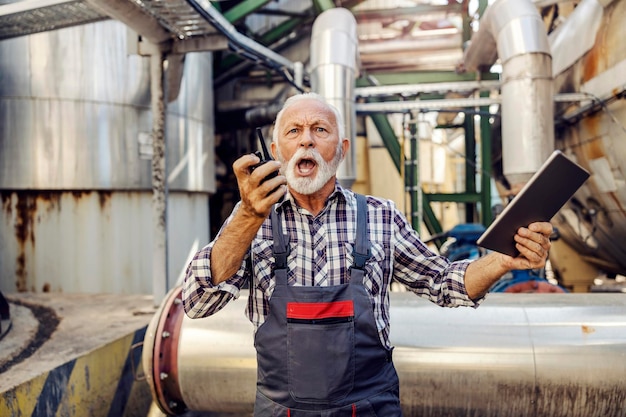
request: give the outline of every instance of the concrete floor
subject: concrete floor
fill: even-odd
[[[96,294],[26,293],[4,294],[9,303],[11,328],[0,341],[0,415],[32,415],[28,412],[43,407],[41,397],[45,391],[41,386],[48,382],[53,371],[70,363],[78,368],[71,374],[66,375],[64,382],[66,386],[56,387],[68,392],[56,400],[57,411],[63,407],[76,408],[75,404],[63,404],[63,402],[81,401],[81,407],[88,407],[90,393],[97,391],[99,396],[98,404],[89,407],[104,408],[107,400],[104,394],[112,384],[111,396],[117,395],[121,385],[119,381],[124,377],[127,391],[137,390],[132,373],[140,374],[141,368],[135,372],[128,371],[129,358],[134,357],[139,369],[141,351],[129,353],[131,345],[139,338],[143,342],[142,334],[156,311],[151,296],[139,295]],[[143,404],[135,408],[147,409],[150,402],[149,388],[145,382],[138,381]],[[132,408],[129,399],[125,397],[123,406]],[[125,411],[124,416],[130,416],[133,412]]]

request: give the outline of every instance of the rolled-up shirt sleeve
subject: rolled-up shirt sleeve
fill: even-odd
[[[403,284],[411,291],[422,297],[426,298],[440,306],[451,307],[467,306],[477,307],[483,298],[474,300],[468,296],[464,281],[465,271],[472,260],[464,260],[452,262],[446,258],[435,253],[422,242],[416,232],[408,223],[405,218],[400,212],[396,211],[394,220],[397,238],[394,243],[394,279]]]
[[[231,277],[217,285],[213,285],[211,271],[211,254],[214,243],[218,239],[224,227],[231,221],[232,213],[214,240],[196,253],[187,267],[182,289],[182,299],[185,312],[191,318],[207,317],[219,311],[231,300],[239,297],[241,288],[246,284],[249,274],[247,266],[250,250],[245,256],[237,272]]]

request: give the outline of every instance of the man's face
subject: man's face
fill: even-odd
[[[300,194],[309,195],[318,191],[325,185],[334,179],[338,165],[343,158],[343,154],[347,150],[348,142],[339,139],[334,113],[321,103],[313,99],[296,102],[284,111],[278,129],[278,144],[272,143],[272,148],[278,159],[283,165],[282,170],[291,188]]]

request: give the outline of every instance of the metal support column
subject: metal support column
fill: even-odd
[[[489,226],[493,219],[493,214],[491,208],[491,183],[492,161],[492,131],[490,121],[489,106],[481,107],[480,124],[481,150],[481,190],[480,194],[481,198],[481,221],[484,226]]]
[[[476,143],[475,136],[475,129],[474,116],[472,112],[465,113],[464,128],[465,126],[465,194],[476,194],[476,152],[475,147]],[[475,203],[467,203],[465,206],[465,223],[471,223],[475,222]]]
[[[422,205],[423,203],[422,199],[423,199],[420,176],[419,173],[419,145],[417,127],[417,121],[413,119],[409,121],[410,143],[410,148],[411,156],[406,168],[407,178],[409,184],[409,188],[411,199],[411,220],[412,226],[419,234],[421,231],[421,223],[423,215]]]
[[[150,57],[151,81],[151,107],[153,119],[152,144],[153,149],[152,162],[152,188],[153,192],[152,199],[153,227],[153,301],[155,306],[159,306],[168,291],[167,232],[167,199],[168,195],[165,133],[166,129],[167,89],[167,61],[165,53],[156,50]]]

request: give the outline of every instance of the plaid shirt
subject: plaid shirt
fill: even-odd
[[[445,258],[434,253],[425,245],[392,201],[367,196],[368,220],[372,257],[366,262],[364,284],[370,297],[382,344],[389,347],[389,300],[390,282],[394,280],[404,285],[409,290],[441,306],[477,306],[478,302],[470,299],[466,293],[463,277],[469,261],[450,262]],[[356,233],[356,199],[354,193],[336,184],[335,191],[328,199],[323,210],[316,216],[297,206],[289,195],[275,208],[280,214],[284,233],[289,234],[288,279],[289,285],[313,286],[333,286],[345,283],[348,279]],[[211,281],[210,258],[213,242],[199,251],[189,264],[183,286],[183,304],[188,315],[193,318],[205,317],[216,313],[230,300],[238,297],[242,287],[250,286],[249,300],[246,314],[256,329],[263,323],[269,311],[269,301],[275,285],[273,274],[274,258],[272,253],[273,241],[270,218],[261,226],[237,273],[224,282],[214,286]]]

